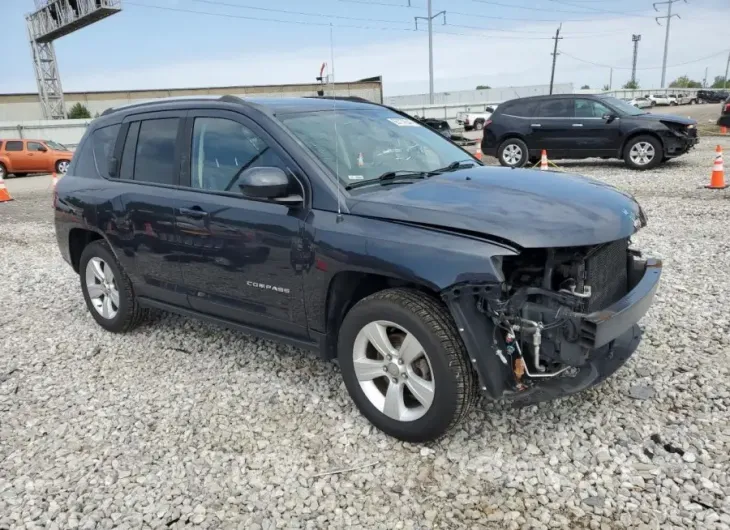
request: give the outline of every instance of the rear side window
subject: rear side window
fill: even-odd
[[[21,141],[7,141],[5,149],[5,151],[22,151],[23,149],[23,142]]]
[[[547,118],[572,118],[574,115],[574,100],[571,98],[559,98],[561,99],[547,100],[543,101],[540,103],[537,116]]]
[[[535,117],[537,113],[538,101],[519,101],[511,104],[508,108],[503,111],[504,114],[520,117]]]
[[[140,126],[135,153],[134,170],[134,180],[152,183],[173,185],[178,181],[175,170],[175,148],[180,118],[163,118],[144,121],[140,122]],[[125,156],[127,154],[125,145]]]

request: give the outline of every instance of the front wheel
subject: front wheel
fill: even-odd
[[[517,138],[511,138],[504,141],[500,146],[497,153],[500,164],[507,167],[523,167],[527,162],[529,158],[529,153],[525,142]]]
[[[346,388],[359,410],[373,425],[387,434],[404,441],[419,443],[435,440],[443,435],[465,417],[474,399],[476,385],[474,374],[468,363],[465,348],[448,310],[439,301],[419,291],[399,288],[381,291],[358,302],[346,316],[340,329],[338,343],[338,358]]]
[[[69,163],[69,161],[65,160],[59,160],[55,165],[55,171],[63,175],[68,171]]]
[[[475,122],[474,127],[475,130],[480,131],[484,128],[484,122],[481,120],[479,120]]]
[[[659,140],[651,136],[639,136],[630,140],[625,147],[624,152],[624,159],[627,165],[632,169],[645,170],[654,168],[661,162],[664,156],[662,145]]]

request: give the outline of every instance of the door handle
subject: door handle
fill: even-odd
[[[180,208],[179,211],[180,214],[188,217],[196,219],[200,219],[208,216],[208,213],[196,207],[191,209],[185,208]]]
[[[571,125],[574,127],[583,127],[583,124],[581,123],[575,123]]]
[[[530,124],[531,127],[541,127],[541,124]]]

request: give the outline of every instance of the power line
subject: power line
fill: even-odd
[[[268,12],[307,16],[323,17],[337,19],[387,23],[402,24],[406,24],[410,25],[410,22],[397,20],[377,19],[328,14],[322,13],[296,11],[284,9],[278,9],[262,7],[233,3],[224,2],[215,0],[193,0],[194,2],[212,5],[216,5],[243,9],[247,9]]]
[[[473,2],[484,4],[494,5],[498,6],[503,7],[533,11],[536,9],[534,6],[523,6],[508,4],[497,2],[490,0],[470,0]],[[562,10],[556,9],[550,9],[551,12],[559,13],[576,14],[584,15],[589,13],[577,11]],[[631,12],[616,12],[614,13],[629,16],[641,16],[639,15],[631,15],[630,13],[640,11],[633,11]]]
[[[599,63],[579,58],[561,50],[561,54],[583,63],[590,64],[594,66],[605,68],[611,68],[623,70],[631,70],[631,67],[621,67]],[[667,66],[667,68],[671,68],[693,64],[697,62],[723,55],[729,51],[727,48],[707,56],[702,57],[681,63]],[[637,71],[652,70],[657,70],[662,68],[662,66],[653,66],[651,67],[637,68]]]
[[[603,9],[590,6],[585,6],[569,2],[565,2],[564,0],[548,0],[558,4],[590,10],[597,12],[612,14],[616,14],[637,17],[648,18],[648,15],[631,15],[631,13],[640,13],[644,10],[634,10],[621,12],[610,10]]]
[[[661,87],[665,88],[666,68],[666,64],[668,56],[668,50],[671,20],[673,17],[682,18],[677,14],[672,14],[672,5],[681,0],[667,0],[653,3],[653,8],[658,11],[656,5],[667,4],[667,16],[655,17],[657,24],[661,25],[658,19],[666,19],[666,27],[663,60],[663,64],[661,78]],[[684,0],[686,4],[687,0]]]

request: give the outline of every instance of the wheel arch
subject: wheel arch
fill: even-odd
[[[68,238],[69,248],[69,256],[71,260],[71,264],[75,272],[79,273],[80,258],[85,248],[94,241],[103,240],[108,243],[108,242],[102,233],[88,228],[74,227],[69,232]],[[114,253],[112,248],[112,253]]]
[[[656,139],[660,144],[663,151],[664,147],[664,143],[660,135],[656,131],[644,129],[633,131],[623,140],[619,152],[619,157],[623,157],[625,150],[626,146],[630,143],[630,141],[639,136],[650,136]]]

